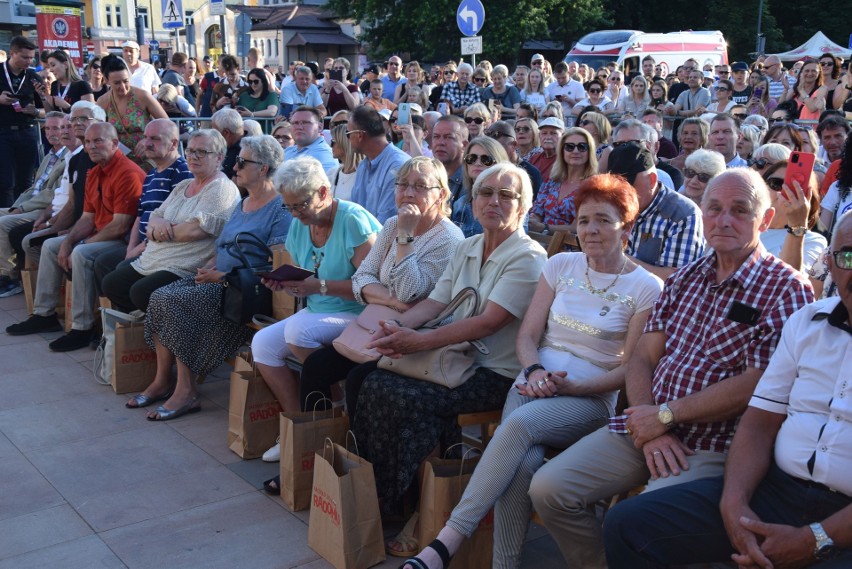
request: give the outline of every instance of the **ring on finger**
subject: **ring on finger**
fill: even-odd
[[[663,453],[660,451],[654,451],[653,454],[653,455],[657,456],[655,455],[660,455]]]
[[[545,381],[541,380],[540,379],[537,383],[538,387],[541,388],[545,385]]]

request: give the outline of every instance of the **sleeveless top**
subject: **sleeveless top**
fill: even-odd
[[[131,88],[126,114],[122,115],[115,102],[113,93],[110,91],[109,105],[106,113],[107,121],[116,128],[120,143],[129,148],[130,152],[127,156],[146,171],[150,168],[143,157],[137,157],[133,151],[137,144],[144,136],[144,130],[147,123],[151,121],[150,114],[136,97]]]

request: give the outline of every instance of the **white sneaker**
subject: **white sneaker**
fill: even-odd
[[[280,443],[276,443],[276,444],[265,452],[262,457],[262,461],[272,463],[280,461]]]

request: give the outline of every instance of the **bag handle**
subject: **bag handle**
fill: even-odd
[[[332,450],[330,465],[333,467],[334,455],[335,454],[333,450],[334,444],[330,437],[325,437],[323,445],[323,452],[322,454],[323,460],[326,460],[326,449],[330,447]]]
[[[468,318],[473,315],[478,311],[480,300],[478,291],[472,287],[466,287],[460,291],[442,311],[434,318],[423,325],[422,328],[435,328],[445,319],[454,313],[463,302],[472,297],[474,300],[472,310],[461,319]]]
[[[469,453],[473,452],[477,452],[481,456],[483,455],[483,451],[476,447],[470,447],[463,453],[461,458],[458,478],[457,479],[460,486],[461,484],[461,478],[464,472],[464,464],[467,459]],[[445,460],[447,456],[452,449],[457,446],[464,446],[464,443],[460,442],[449,446],[446,450],[444,456]],[[461,495],[461,488],[459,488],[459,492]]]
[[[355,448],[355,454],[360,457],[361,456],[358,447],[356,438],[354,432],[351,430],[347,430],[345,442],[348,451],[349,445],[349,441],[350,435]]]
[[[312,422],[316,422],[317,407],[322,401],[327,401],[333,405],[333,401],[325,396],[321,391],[312,391],[306,396],[306,400],[315,394],[319,394],[321,396],[315,403],[313,407],[312,414]],[[331,410],[333,413],[333,406]]]
[[[251,269],[264,267],[269,265],[268,262],[255,267],[249,262],[242,247],[243,244],[252,244],[258,246],[262,251],[266,253],[267,258],[271,258],[273,254],[266,243],[253,234],[248,232],[239,232],[234,238],[233,242],[226,245],[225,249],[228,254],[241,261],[243,268]]]

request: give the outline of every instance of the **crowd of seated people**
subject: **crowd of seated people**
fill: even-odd
[[[693,59],[666,78],[652,59],[637,70],[549,62],[539,54],[511,74],[504,64],[449,62],[428,69],[395,56],[357,76],[347,58],[328,59],[324,66],[294,61],[286,77],[275,77],[255,52],[244,76],[233,55],[199,62],[175,53],[160,85],[138,59],[138,46],[89,62],[83,79],[60,50],[47,59],[55,80],[23,83],[36,47],[15,37],[2,81],[13,82],[27,99],[27,113],[15,113],[9,97],[0,93],[0,125],[19,133],[43,116],[44,159],[20,161],[0,177],[0,298],[21,293],[21,270],[37,270],[31,316],[5,328],[10,336],[62,331],[57,312],[63,282],[70,291],[69,332],[48,342],[53,351],[78,350],[99,342],[98,297],[144,318],[145,341],[156,354],[157,370],[148,387],[126,401],[127,408],[146,408],[149,421],[169,421],[201,410],[203,389],[196,383],[248,343],[260,374],[285,411],[312,409],[320,396],[345,406],[362,455],[373,464],[382,514],[397,515],[417,487],[419,465],[432,453],[460,440],[458,414],[502,411],[502,420],[461,501],[433,543],[417,543],[410,525],[386,546],[408,569],[443,568],[492,507],[495,512],[494,567],[519,567],[531,508],[540,515],[570,567],[663,566],[724,560],[761,568],[790,562],[840,568],[852,560],[852,488],[842,474],[850,465],[848,383],[841,354],[848,353],[852,302],[852,144],[845,115],[852,79],[833,56],[804,61],[795,77],[773,55],[753,67],[739,61],[704,72]],[[253,262],[268,262],[268,248],[283,248],[313,275],[301,281],[262,280],[264,286],[299,300],[300,311],[258,331],[222,317],[224,277],[241,262],[230,251],[241,232],[257,239],[243,251]],[[464,341],[482,342],[470,378],[453,390],[343,356],[331,344],[369,304],[392,309],[368,345],[391,361]],[[422,330],[465,287],[477,289],[481,301],[474,313]],[[641,485],[645,492],[615,508],[601,525],[594,504]],[[560,232],[574,234],[581,250],[548,255],[540,244]],[[814,173],[789,181],[801,151],[815,155]],[[169,119],[178,116],[206,119],[190,128]],[[282,453],[278,443],[262,457],[274,463]],[[278,494],[281,480],[272,478],[263,487]],[[808,358],[794,333],[807,334]],[[812,495],[820,507],[799,512]],[[652,515],[656,523],[630,523]],[[558,454],[545,463],[547,446]]]

